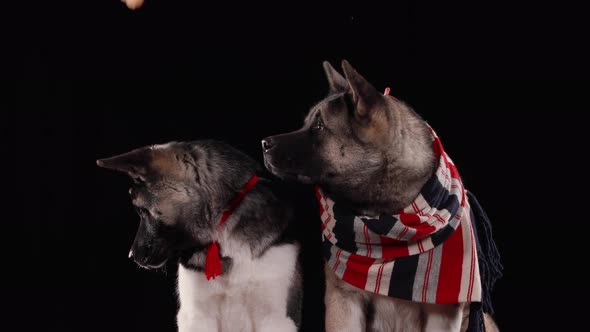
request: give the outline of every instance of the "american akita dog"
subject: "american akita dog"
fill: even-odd
[[[178,293],[180,306],[177,318],[178,329],[182,332],[207,331],[296,331],[301,321],[302,282],[299,261],[299,243],[292,238],[293,208],[277,194],[275,183],[257,176],[263,169],[253,159],[229,145],[215,141],[194,141],[190,142],[174,142],[140,148],[117,156],[96,161],[99,166],[127,173],[134,181],[129,193],[141,221],[129,255],[139,265],[147,269],[156,269],[163,266],[168,259],[178,259]]]
[[[328,96],[310,109],[302,128],[293,132],[265,138],[262,145],[266,167],[277,176],[315,185],[322,220],[326,281],[326,331],[449,331],[482,330],[493,331],[497,329],[489,314],[482,315],[482,311],[492,312],[489,292],[501,268],[487,218],[472,195],[464,189],[458,172],[433,130],[406,104],[388,95],[380,93],[344,60],[342,64],[344,78],[326,61],[324,66],[330,89]],[[477,258],[487,254],[489,259]],[[487,241],[482,247],[478,241]]]

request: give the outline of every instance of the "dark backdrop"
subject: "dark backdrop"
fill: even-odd
[[[562,8],[479,2],[430,4],[402,1],[391,4],[306,4],[302,2],[263,4],[245,1],[236,4],[189,1],[148,0],[142,10],[133,13],[116,0],[68,2],[17,2],[5,11],[6,50],[10,50],[4,77],[15,78],[8,101],[14,111],[3,114],[3,131],[11,134],[4,142],[4,181],[15,186],[9,195],[3,233],[5,260],[3,292],[6,331],[173,331],[175,327],[174,265],[169,266],[167,275],[141,270],[126,258],[138,221],[128,201],[128,178],[97,168],[94,160],[148,144],[204,138],[224,139],[261,161],[260,140],[266,136],[298,128],[307,109],[327,93],[321,62],[329,59],[335,66],[345,57],[380,90],[390,85],[393,95],[410,103],[437,131],[462,174],[467,187],[475,193],[493,221],[497,244],[504,260],[505,276],[498,282],[494,297],[498,323],[506,331],[542,329],[574,330],[583,317],[572,300],[581,298],[588,288],[578,267],[583,266],[586,219],[574,190],[585,192],[582,157],[587,149],[582,117],[588,103],[581,99],[588,86],[582,17]],[[319,331],[322,306],[317,248],[317,221],[313,212],[305,223],[308,249],[306,268],[306,331]],[[304,205],[314,198],[308,187],[296,187]]]

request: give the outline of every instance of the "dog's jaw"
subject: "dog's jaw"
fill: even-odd
[[[160,263],[155,265],[147,264],[144,265],[136,262],[137,265],[142,268],[148,270],[154,270],[158,269],[162,267],[166,264],[167,260],[164,261]]]
[[[292,181],[301,183],[306,184],[313,184],[314,182],[312,178],[308,176],[300,174],[292,173],[283,171],[279,168],[273,165],[265,155],[264,162],[266,168],[273,174],[283,180],[288,181]]]

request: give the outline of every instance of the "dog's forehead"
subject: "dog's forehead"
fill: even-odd
[[[158,170],[163,173],[169,173],[174,171],[177,167],[177,162],[175,157],[176,153],[172,148],[168,147],[163,147],[155,146],[151,148],[154,150],[152,162],[152,166]]]
[[[334,101],[337,100],[342,97],[343,94],[333,94],[323,99],[317,103],[313,106],[305,119],[306,124],[311,122],[315,120],[315,119],[319,114],[321,117],[321,112],[322,110],[326,110],[329,108],[329,104]]]
[[[171,178],[182,178],[186,175],[187,168],[183,156],[186,152],[182,145],[171,143],[155,145],[150,147],[152,151],[152,158],[149,165],[159,174]]]

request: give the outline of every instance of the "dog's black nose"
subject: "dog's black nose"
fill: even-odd
[[[262,148],[265,153],[269,151],[272,147],[272,145],[269,139],[265,139],[261,141],[262,145]]]

